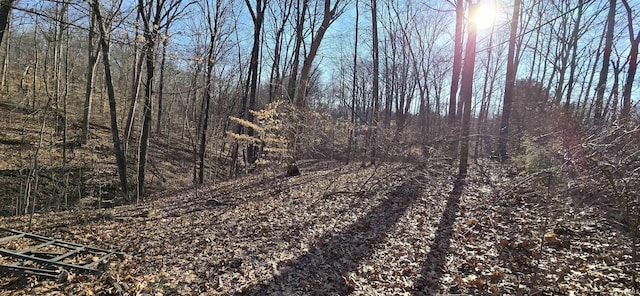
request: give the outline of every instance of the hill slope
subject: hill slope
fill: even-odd
[[[288,178],[260,174],[195,189],[186,188],[149,204],[108,209],[37,215],[32,231],[77,242],[121,250],[128,254],[124,260],[112,260],[106,273],[98,277],[75,275],[66,284],[28,278],[2,278],[0,295],[24,294],[133,295],[143,292],[159,295],[267,295],[348,295],[425,295],[433,293],[508,294],[590,293],[600,291],[612,294],[631,294],[631,263],[626,232],[616,229],[616,224],[599,216],[594,208],[574,206],[568,199],[519,190],[500,165],[490,163],[483,171],[475,170],[466,182],[455,181],[444,165],[433,163],[427,166],[403,163],[387,163],[372,167],[346,166],[331,162],[308,161],[301,163],[302,176]],[[3,218],[0,225],[22,229],[26,220]]]

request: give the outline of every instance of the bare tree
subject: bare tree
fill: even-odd
[[[458,177],[466,177],[468,169],[469,141],[472,102],[473,86],[475,64],[477,29],[477,24],[472,21],[468,23],[468,34],[467,43],[465,49],[465,54],[464,65],[462,70],[461,85],[461,93],[460,98],[463,106],[462,123],[461,136],[459,169]],[[480,4],[470,4],[469,9],[469,15],[474,15],[477,11],[477,6]]]
[[[621,118],[626,121],[629,118],[631,110],[631,93],[637,70],[638,62],[638,54],[640,42],[640,29],[634,38],[634,31],[632,10],[627,0],[621,0],[626,10],[627,14],[629,38],[631,45],[628,60],[629,63],[628,70],[623,92],[623,105],[621,113]]]
[[[567,85],[567,89],[565,103],[564,108],[566,113],[569,114],[570,112],[570,103],[575,82],[575,78],[576,74],[578,53],[578,43],[581,36],[581,22],[584,12],[584,0],[579,0],[578,9],[576,18],[573,30],[571,35],[570,42],[571,57],[571,61],[569,65],[570,69],[569,77]]]
[[[324,0],[324,3],[322,11],[322,20],[320,25],[317,29],[312,37],[309,51],[305,57],[300,74],[300,79],[298,79],[297,83],[295,99],[296,105],[302,107],[306,106],[306,95],[309,84],[309,81],[314,60],[326,32],[330,26],[344,11],[346,4],[346,0],[335,0],[332,6],[331,0]]]
[[[94,85],[94,78],[98,63],[97,62],[100,47],[94,45],[95,41],[96,21],[95,13],[90,12],[90,24],[88,32],[87,55],[88,58],[86,74],[85,103],[84,101],[82,128],[82,133],[80,138],[80,142],[85,145],[88,141],[89,133],[89,126],[91,118],[92,96]]]
[[[9,19],[10,13],[12,9],[13,3],[17,0],[3,0],[1,1],[0,2],[0,43],[2,42],[4,34],[7,28],[7,24],[9,23]]]
[[[371,125],[373,125],[373,130],[371,133],[371,150],[372,162],[375,162],[376,152],[376,136],[379,118],[378,119],[379,113],[379,58],[377,20],[377,0],[371,0],[372,22],[372,48],[373,76],[372,99],[373,108]]]
[[[298,71],[300,61],[301,49],[304,39],[305,20],[307,16],[306,16],[309,5],[309,0],[302,0],[302,4],[299,0],[297,0],[296,10],[297,14],[295,32],[295,44],[292,55],[293,57],[291,73],[290,74],[287,88],[288,92],[289,100],[293,101],[296,100],[296,85],[300,85],[297,83]]]
[[[249,74],[247,77],[243,99],[242,111],[245,119],[250,122],[253,122],[253,116],[249,110],[256,110],[257,89],[259,77],[258,75],[259,67],[259,55],[261,42],[260,37],[262,33],[262,28],[264,21],[265,10],[268,0],[256,0],[255,8],[250,4],[249,0],[245,0],[246,5],[249,10],[254,26],[254,36],[249,69]],[[254,145],[249,144],[247,151],[247,159],[249,164],[253,164],[255,161],[257,152]],[[250,127],[248,127],[246,132],[248,136],[252,137],[254,134],[254,130]]]
[[[605,37],[605,44],[602,61],[602,64],[599,76],[597,87],[596,99],[594,108],[594,123],[597,125],[601,125],[604,121],[603,102],[604,104],[604,94],[606,87],[609,65],[609,61],[611,56],[615,26],[616,0],[609,0],[609,11],[607,19],[607,29]]]
[[[454,44],[454,52],[452,74],[449,103],[448,119],[450,123],[455,123],[456,113],[456,107],[458,87],[460,80],[460,74],[462,66],[463,37],[464,25],[464,0],[457,0],[454,5],[456,16]]]
[[[204,181],[205,161],[205,156],[207,141],[207,137],[211,100],[211,96],[214,90],[213,89],[213,72],[217,59],[217,43],[220,38],[219,34],[220,34],[221,19],[223,14],[222,7],[222,1],[218,0],[215,3],[212,19],[212,8],[207,0],[205,6],[207,22],[207,27],[209,31],[209,40],[206,64],[206,88],[204,92],[203,106],[200,117],[200,142],[198,154],[199,167],[198,178],[198,183],[203,185]]]
[[[111,129],[113,144],[121,185],[121,190],[125,198],[128,198],[128,192],[126,158],[120,137],[117,122],[117,113],[115,93],[111,71],[110,58],[109,59],[110,52],[109,48],[108,36],[104,21],[101,12],[99,0],[93,0],[92,5],[93,12],[95,15],[99,33],[99,37],[102,54],[102,58],[104,69],[105,81],[109,103]],[[116,7],[120,7],[121,1]]]
[[[506,145],[508,140],[509,132],[509,124],[513,94],[517,69],[517,65],[515,61],[515,48],[517,35],[518,23],[520,12],[520,0],[515,0],[512,17],[508,50],[507,63],[507,68],[505,85],[503,103],[503,108],[500,126],[500,136],[497,151],[498,156],[500,159],[507,157],[507,149]]]
[[[280,15],[276,14],[275,7],[277,5],[267,5],[267,7],[274,17],[275,29],[273,60],[270,72],[269,85],[269,102],[278,99],[282,96],[284,87],[283,82],[283,78],[281,66],[283,54],[285,49],[283,44],[286,37],[285,30],[287,23],[291,21],[290,17],[293,10],[293,0],[286,0],[282,1],[277,1]],[[281,19],[277,20],[278,16]]]
[[[144,98],[143,121],[139,153],[138,176],[138,186],[137,195],[139,199],[144,199],[145,193],[145,182],[146,166],[150,134],[152,115],[152,95],[155,66],[155,54],[156,46],[158,41],[159,33],[184,11],[191,3],[183,5],[182,0],[174,0],[167,2],[167,0],[138,0],[138,11],[142,20],[143,29],[145,57],[146,79],[144,85],[145,92]]]

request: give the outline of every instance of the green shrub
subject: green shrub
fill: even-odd
[[[521,148],[521,152],[513,158],[516,167],[521,171],[528,173],[534,173],[551,168],[553,166],[552,155],[548,148],[538,143],[531,136],[525,136],[520,144]]]

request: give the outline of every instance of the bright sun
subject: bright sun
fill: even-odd
[[[481,3],[477,9],[475,15],[472,19],[473,22],[475,22],[479,29],[488,28],[492,26],[495,20],[496,16],[496,6],[487,4],[482,5]]]

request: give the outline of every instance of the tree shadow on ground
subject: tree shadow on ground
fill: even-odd
[[[420,275],[414,286],[414,291],[413,295],[429,295],[436,294],[442,277],[444,272],[444,266],[446,261],[446,257],[449,252],[453,227],[459,208],[460,200],[464,187],[464,179],[458,178],[455,182],[452,190],[449,195],[445,209],[441,217],[435,236],[434,241],[428,254]]]
[[[415,202],[420,194],[415,184],[404,184],[389,194],[389,197],[373,208],[356,221],[335,235],[330,232],[319,238],[315,244],[309,247],[307,254],[289,262],[283,262],[284,267],[280,268],[272,280],[244,291],[243,295],[290,295],[294,294],[315,295],[345,295],[354,292],[355,284],[347,279],[349,273],[356,270],[360,263],[373,254],[377,245],[383,242],[391,229]],[[405,187],[415,188],[413,190],[405,190]]]

